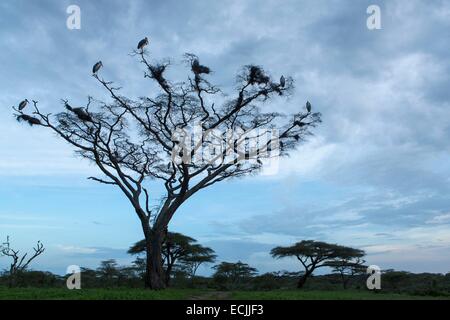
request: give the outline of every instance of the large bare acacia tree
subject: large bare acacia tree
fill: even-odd
[[[199,191],[221,181],[258,172],[266,158],[286,155],[292,150],[310,133],[310,129],[320,122],[320,114],[311,112],[311,106],[309,102],[295,114],[285,115],[280,112],[263,112],[261,106],[280,96],[287,96],[292,93],[293,79],[283,77],[276,82],[259,66],[251,65],[245,66],[237,77],[234,95],[228,95],[208,81],[209,68],[200,64],[196,55],[186,54],[184,61],[190,70],[185,81],[177,82],[168,79],[166,71],[171,64],[167,62],[151,62],[145,50],[134,52],[134,56],[138,58],[145,68],[144,77],[155,83],[154,95],[133,99],[122,96],[118,86],[96,74],[92,75],[110,96],[109,102],[101,102],[89,97],[86,105],[82,109],[71,106],[69,100],[63,100],[66,110],[54,115],[40,111],[37,101],[33,100],[30,109],[14,108],[17,120],[48,129],[73,146],[78,155],[95,163],[102,175],[89,179],[119,188],[129,201],[141,223],[146,245],[146,259],[147,265],[145,284],[147,288],[160,289],[165,287],[161,255],[161,247],[170,221],[181,205]],[[161,181],[165,191],[162,199],[149,189],[146,182],[151,179]],[[267,130],[278,129],[278,136],[272,135],[264,143],[258,142],[257,147],[249,148],[249,140],[267,137]],[[200,128],[200,138],[190,140],[189,130],[195,125]],[[198,157],[205,150],[213,150],[208,157]],[[232,140],[228,134],[217,134],[233,131]],[[263,132],[252,136],[247,132]]]

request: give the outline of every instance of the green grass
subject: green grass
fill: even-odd
[[[170,289],[159,291],[155,291],[140,289],[92,289],[70,290],[63,288],[59,289],[55,288],[46,289],[32,288],[16,288],[12,289],[3,287],[0,287],[0,300],[182,300],[187,299],[193,296],[202,294],[205,290],[187,289]]]
[[[240,291],[232,292],[230,299],[243,300],[412,300],[435,299],[447,299],[444,297],[412,296],[413,295],[386,293],[377,293],[366,291],[343,290],[339,291],[327,291],[277,290],[272,291]]]
[[[281,290],[267,291],[242,291],[224,292],[196,289],[170,289],[159,291],[155,291],[140,289],[94,289],[70,290],[63,288],[58,289],[54,288],[47,289],[31,288],[17,288],[11,289],[0,286],[0,300],[107,300],[175,300],[198,299],[214,300],[221,299],[246,300],[400,300],[445,299],[445,297],[438,297],[416,296],[386,293],[376,293],[365,291],[353,291],[351,290],[331,291]]]

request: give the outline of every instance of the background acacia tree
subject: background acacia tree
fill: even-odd
[[[349,282],[353,277],[357,275],[361,275],[366,273],[367,266],[365,266],[365,260],[361,258],[365,255],[365,252],[362,250],[351,248],[346,249],[348,250],[343,250],[339,259],[332,261],[326,263],[328,267],[332,268],[332,271],[340,276],[344,289],[347,289]]]
[[[302,288],[307,280],[317,268],[326,267],[335,261],[344,260],[350,260],[354,258],[359,258],[364,253],[360,250],[334,244],[311,240],[305,240],[288,247],[277,247],[271,250],[271,254],[274,258],[295,257],[298,259],[304,268],[304,273],[300,278],[297,285],[298,288]]]
[[[110,260],[105,260],[100,262],[100,266],[96,269],[97,273],[102,280],[106,285],[107,286],[114,286],[117,282],[118,284],[118,280],[120,273],[119,265],[115,259],[108,259]]]
[[[185,264],[189,261],[193,264],[195,264],[195,272],[201,263],[208,262],[215,257],[214,252],[211,248],[205,247],[197,243],[195,239],[180,233],[168,232],[163,242],[162,247],[163,264],[165,267],[165,282],[166,286],[169,286],[173,269],[177,262]],[[146,252],[146,243],[144,238],[143,240],[136,242],[128,251],[129,254],[140,254]]]
[[[236,288],[244,282],[248,280],[257,274],[257,269],[252,267],[245,263],[239,261],[235,263],[223,262],[213,267],[216,270],[213,276],[214,281],[228,289],[232,288]]]
[[[199,244],[194,244],[191,248],[187,255],[181,258],[180,260],[183,270],[185,270],[190,278],[192,284],[196,274],[199,268],[202,264],[215,263],[217,256],[214,251],[214,250],[208,247],[205,247]]]
[[[151,96],[134,99],[121,95],[119,86],[94,74],[94,77],[110,96],[109,102],[94,101],[90,96],[84,108],[72,107],[67,99],[63,101],[66,111],[54,115],[40,111],[37,101],[32,101],[31,110],[14,108],[16,118],[31,125],[48,129],[73,146],[78,155],[93,162],[103,176],[89,177],[95,181],[119,188],[129,201],[140,221],[146,244],[146,287],[160,289],[165,287],[165,278],[162,264],[161,247],[169,222],[181,205],[199,191],[221,181],[257,172],[261,169],[263,153],[286,155],[299,144],[316,124],[320,122],[320,114],[311,112],[311,106],[308,101],[306,108],[299,108],[297,113],[285,116],[280,112],[262,112],[261,105],[277,97],[289,95],[293,88],[292,78],[283,78],[275,82],[260,66],[246,65],[237,76],[235,95],[227,95],[206,79],[211,69],[200,64],[196,55],[188,54],[184,58],[191,71],[186,81],[173,82],[165,76],[170,63],[150,62],[146,51],[134,52],[145,68],[144,77],[154,82],[157,87]],[[259,129],[279,129],[279,135],[271,138],[265,143],[249,152],[245,148],[249,135],[240,134],[232,139],[219,138],[225,147],[209,161],[190,162],[185,160],[204,150],[216,149],[217,138],[211,133],[232,131],[236,133],[254,131]],[[198,123],[201,130],[200,139],[192,146],[184,144],[186,136],[174,138],[179,130],[186,130]],[[165,189],[162,199],[151,197],[146,182],[150,179],[160,180]],[[220,161],[226,157],[233,161]],[[176,157],[184,161],[173,161]]]

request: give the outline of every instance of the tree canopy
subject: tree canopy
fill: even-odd
[[[213,277],[216,282],[228,287],[234,288],[241,283],[246,280],[257,274],[257,269],[252,267],[245,263],[239,261],[235,263],[223,262],[213,267],[216,270]]]
[[[319,241],[309,240],[302,240],[304,241],[298,242],[291,246],[272,248],[271,255],[275,258],[296,257],[300,262],[306,271],[299,281],[298,286],[300,289],[305,283],[307,278],[312,274],[315,269],[322,267],[330,266],[338,261],[350,261],[355,258],[360,258],[365,255],[364,251],[349,247]]]
[[[202,246],[198,244],[193,244],[191,247],[190,252],[184,256],[180,259],[184,269],[188,272],[188,273],[192,280],[201,264],[214,263],[217,257],[214,251],[210,248]]]
[[[208,67],[201,64],[199,58],[191,53],[183,57],[190,74],[183,80],[171,80],[166,72],[172,64],[168,61],[152,61],[143,46],[140,51],[134,51],[133,56],[138,57],[144,68],[144,78],[153,82],[149,95],[135,98],[122,96],[121,86],[103,78],[100,73],[109,66],[94,69],[93,77],[109,96],[107,102],[89,97],[83,108],[68,99],[61,100],[65,110],[54,114],[41,111],[37,100],[32,100],[31,108],[14,108],[16,119],[32,126],[49,130],[72,146],[78,155],[94,163],[100,174],[89,178],[94,181],[119,188],[128,200],[138,217],[145,237],[147,257],[146,286],[156,289],[164,288],[161,249],[163,234],[175,213],[181,205],[199,191],[224,180],[259,172],[263,165],[263,160],[286,155],[300,144],[311,131],[321,120],[320,113],[312,112],[311,102],[295,108],[295,112],[288,114],[282,104],[277,110],[267,111],[261,107],[278,97],[293,94],[293,79],[286,76],[276,80],[259,65],[247,65],[237,74],[234,93],[226,93],[207,78],[213,71]],[[162,198],[151,198],[152,193],[148,188],[147,180],[159,180],[164,188]]]

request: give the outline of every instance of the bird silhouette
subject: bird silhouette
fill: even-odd
[[[147,46],[149,43],[148,37],[145,37],[145,38],[141,40],[138,44],[137,49],[143,51],[145,46]]]
[[[83,121],[91,122],[93,121],[92,118],[88,112],[83,108],[75,108],[71,107],[67,102],[65,105],[66,109],[74,113],[79,119]]]
[[[280,81],[280,85],[283,89],[285,87],[286,83],[285,77],[283,76],[281,76]]]
[[[21,122],[22,121],[26,121],[30,126],[37,125],[41,125],[41,123],[39,119],[32,117],[28,115],[23,114],[16,117],[17,121]]]
[[[26,99],[22,101],[21,101],[19,105],[19,110],[21,111],[28,105],[29,101]]]
[[[297,121],[294,122],[294,125],[300,127],[302,127],[306,125],[306,124],[302,122],[297,120]]]
[[[93,74],[97,74],[97,72],[101,69],[99,68],[103,67],[102,61],[99,61],[94,65],[92,70]]]
[[[210,69],[208,67],[201,65],[200,64],[198,59],[193,59],[191,67],[192,67],[192,71],[197,75],[202,74],[208,74],[210,73]]]
[[[311,104],[308,100],[306,104],[306,108],[308,112],[309,113],[310,113],[312,109],[312,108]]]

